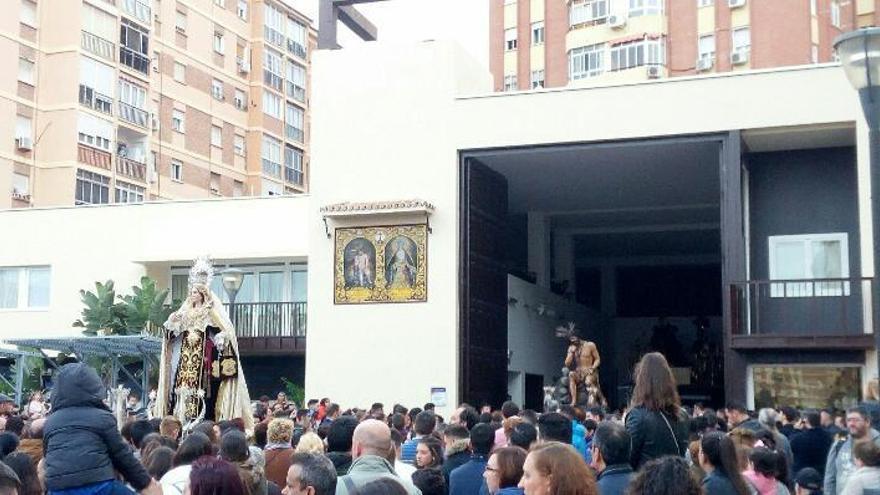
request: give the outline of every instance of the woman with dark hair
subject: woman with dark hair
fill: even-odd
[[[248,493],[235,466],[227,462],[212,456],[202,456],[192,463],[192,467],[189,477],[189,487],[188,492],[192,495],[247,495]]]
[[[523,475],[523,466],[528,452],[518,446],[498,448],[492,452],[483,475],[490,495],[523,495],[523,490],[517,486]]]
[[[703,495],[703,491],[698,481],[692,475],[687,463],[683,458],[674,456],[667,456],[647,462],[643,467],[633,478],[626,491],[627,495]],[[706,495],[715,495],[713,491],[706,491]]]
[[[152,478],[158,481],[171,469],[175,451],[168,447],[163,446],[159,446],[152,449],[143,459],[143,464]]]
[[[442,467],[443,461],[443,446],[440,440],[432,436],[421,437],[417,446],[416,457],[416,465],[418,469],[437,468]]]
[[[716,495],[751,495],[753,492],[741,475],[738,468],[736,449],[732,440],[720,432],[710,432],[702,437],[700,451],[698,455],[700,465],[707,474],[702,483],[707,494]]]
[[[666,360],[662,354],[654,352],[644,355],[635,369],[634,384],[630,409],[625,418],[625,426],[632,440],[631,463],[635,470],[648,461],[666,455],[684,456],[687,450],[688,424],[687,414],[682,410],[675,380]]]
[[[7,432],[2,432],[0,435],[0,460],[17,449],[19,445],[20,441],[19,437],[13,433]]]
[[[19,495],[41,495],[44,493],[34,462],[30,456],[22,452],[12,452],[1,461],[14,471],[22,484],[18,492]]]
[[[597,486],[593,475],[582,457],[572,446],[558,442],[548,442],[534,448],[527,456],[523,466],[523,476],[518,485],[523,491],[525,495],[597,495]]]
[[[172,459],[173,468],[163,475],[160,481],[164,495],[182,495],[189,477],[192,463],[200,457],[213,455],[213,446],[207,435],[197,432],[192,432],[183,441]]]

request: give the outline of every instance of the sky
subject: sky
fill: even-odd
[[[359,4],[356,8],[378,27],[378,40],[396,41],[456,40],[481,63],[488,67],[488,0],[386,0],[370,4]],[[288,4],[312,18],[316,27],[318,23],[318,0],[284,0]],[[340,43],[343,47],[362,42],[345,27],[341,25],[338,30]]]

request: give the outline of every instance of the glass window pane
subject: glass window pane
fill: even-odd
[[[291,286],[292,302],[307,302],[307,271],[293,271],[291,275]]]
[[[775,250],[773,254],[775,265],[774,273],[771,274],[771,278],[784,280],[789,279],[803,279],[808,277],[805,271],[805,255],[806,255],[804,243],[800,241],[794,242],[779,242],[775,244]]]
[[[28,271],[28,307],[35,308],[44,308],[49,306],[50,282],[50,269],[47,267],[31,268]]]
[[[843,278],[841,250],[841,243],[838,241],[817,241],[812,243],[812,278]]]
[[[19,278],[19,268],[5,268],[0,270],[0,308],[8,309],[17,308],[18,304]]]
[[[247,303],[256,302],[255,291],[255,278],[253,273],[245,273],[243,279],[242,285],[236,297],[236,302]]]
[[[178,301],[182,302],[187,296],[188,284],[188,276],[185,274],[176,274],[172,275],[171,284],[171,293],[172,301]]]
[[[259,290],[259,302],[282,302],[284,298],[283,289],[283,272],[263,272],[259,274],[260,279]]]
[[[858,403],[861,389],[861,370],[856,367],[782,366],[756,366],[753,370],[754,392],[754,402],[755,408],[773,407],[777,404],[786,404],[799,409],[831,407],[844,410]]]

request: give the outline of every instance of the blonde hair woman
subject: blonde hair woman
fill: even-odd
[[[325,450],[324,444],[320,437],[315,432],[308,432],[301,437],[295,449],[295,453],[301,453],[324,454]]]

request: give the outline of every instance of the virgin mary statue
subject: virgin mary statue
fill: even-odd
[[[220,421],[240,418],[244,421],[246,430],[252,431],[254,422],[245,378],[239,362],[239,350],[234,328],[219,298],[210,290],[213,268],[207,256],[196,260],[189,273],[189,291],[187,300],[165,321],[159,380],[155,410],[156,417],[172,415],[182,422],[185,432],[202,420]]]

